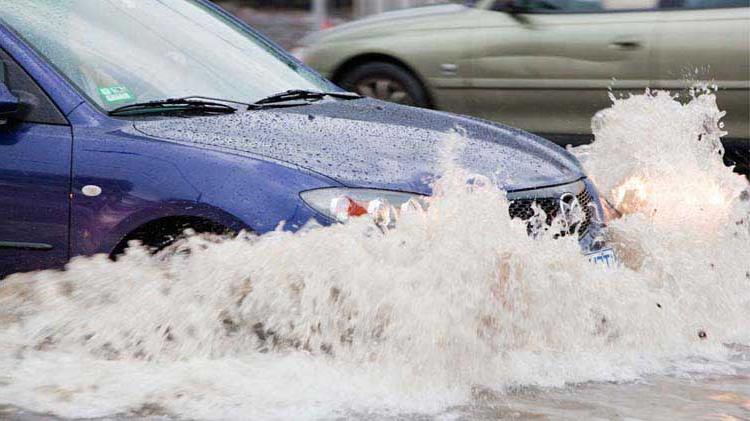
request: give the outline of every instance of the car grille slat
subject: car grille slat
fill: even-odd
[[[583,237],[587,233],[594,216],[594,206],[592,206],[592,199],[587,189],[585,189],[576,196],[581,206],[584,213],[584,218],[579,227],[578,226],[579,237]]]
[[[509,211],[511,218],[517,218],[523,220],[530,220],[534,215],[534,203],[546,214],[545,224],[550,226],[555,218],[560,214],[560,197],[549,197],[547,198],[523,198],[512,200],[510,203]],[[592,205],[592,198],[587,189],[583,189],[576,197],[583,211],[583,220],[579,223],[574,225],[566,232],[561,232],[560,236],[572,234],[577,230],[579,237],[585,236],[589,229],[594,216],[594,209]],[[529,230],[531,233],[531,224],[529,224]]]

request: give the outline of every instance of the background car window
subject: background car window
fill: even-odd
[[[750,7],[750,0],[662,0],[660,6],[663,8],[681,8],[690,9],[713,8],[744,7]]]
[[[533,11],[540,10],[562,11],[566,12],[589,11],[595,11],[602,10],[602,6],[601,1],[597,0],[529,0],[525,2],[525,8]]]
[[[21,118],[24,122],[45,124],[68,125],[67,120],[47,95],[18,63],[3,50],[0,48],[0,76],[10,91],[20,98],[22,102],[22,107]]]
[[[567,13],[592,12],[601,12],[623,10],[631,10],[654,9],[658,6],[658,0],[527,0],[518,3],[523,7],[531,12],[540,11],[562,12]]]

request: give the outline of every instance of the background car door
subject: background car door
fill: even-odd
[[[519,14],[511,14],[501,11],[508,1],[496,1],[494,10],[485,12],[476,29],[471,57],[473,94],[470,99],[474,114],[539,133],[556,133],[590,135],[590,120],[597,111],[611,105],[607,90],[643,91],[650,82],[650,50],[658,12],[654,12],[657,0],[528,0],[513,2],[525,11]]]
[[[66,120],[46,95],[30,77],[10,56],[0,49],[1,70],[0,75],[10,90],[23,101],[24,111],[19,119],[0,125],[0,277],[15,272],[63,265],[69,258],[68,239],[72,132]]]
[[[748,139],[750,134],[750,0],[664,0],[663,21],[658,27],[656,40],[654,46],[657,76],[654,87],[672,89],[689,87],[697,81],[702,80],[714,81],[719,89],[717,96],[719,108],[728,112],[723,119],[728,137]]]

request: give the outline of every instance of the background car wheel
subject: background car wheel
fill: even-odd
[[[383,62],[372,62],[358,66],[343,76],[340,82],[342,87],[365,96],[396,103],[420,107],[430,107],[427,94],[419,80],[407,70],[395,64]]]

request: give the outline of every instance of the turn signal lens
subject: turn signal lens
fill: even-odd
[[[336,219],[342,222],[347,220],[351,217],[358,217],[367,214],[368,210],[360,203],[346,196],[340,196],[342,197],[337,197],[331,200],[330,213],[336,217]]]

